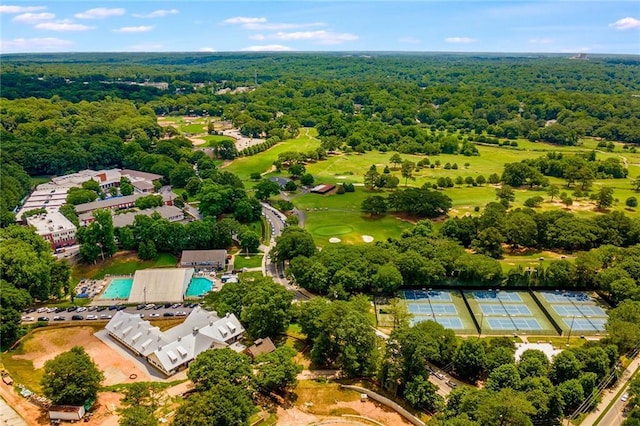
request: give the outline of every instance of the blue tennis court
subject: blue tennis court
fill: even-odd
[[[493,300],[495,301],[510,302],[522,302],[520,295],[514,292],[496,291],[473,291],[472,293],[475,298],[485,301],[489,301]]]
[[[517,330],[542,330],[540,323],[534,318],[494,318],[488,318],[484,321],[489,325],[491,329],[498,330],[513,330],[514,328]]]
[[[502,305],[504,304],[482,303],[478,303],[481,309],[483,314],[488,315],[512,315],[533,316],[530,310],[525,304],[510,304]]]
[[[553,308],[557,314],[564,317],[579,316],[589,316],[606,317],[607,315],[605,311],[601,308],[597,306],[587,305],[580,306],[570,305],[564,305],[552,304]]]
[[[604,321],[596,323],[585,318],[563,318],[563,320],[570,330],[577,331],[600,331],[604,330]]]
[[[586,294],[581,292],[541,292],[546,301],[550,303],[563,303],[586,302],[590,302],[594,301]]]
[[[442,325],[443,327],[453,329],[463,329],[463,325],[462,321],[458,318],[453,317],[437,317],[436,316],[435,321]]]
[[[409,300],[425,300],[429,299],[433,301],[452,301],[451,295],[447,292],[442,291],[426,290],[403,290],[402,293],[404,299]]]
[[[605,325],[607,321],[607,319],[599,318],[591,318],[590,321],[595,328],[599,331],[605,331]]]
[[[457,315],[457,310],[454,304],[437,303],[439,304],[432,304],[431,307],[433,313],[439,315]]]
[[[414,314],[430,314],[433,312],[432,311],[428,304],[420,303],[408,303],[407,306],[409,313]]]

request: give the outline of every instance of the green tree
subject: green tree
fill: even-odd
[[[115,234],[112,220],[111,211],[99,209],[92,212],[95,220],[85,227],[79,229],[77,234],[80,245],[80,254],[84,261],[90,263],[94,263],[99,257],[103,258],[112,256],[117,250],[117,246],[115,242]]]
[[[249,289],[244,296],[242,300],[242,310],[240,315],[240,319],[246,326],[247,332],[254,337],[274,337],[286,330],[289,324],[291,317],[291,302],[294,296],[282,286],[276,283],[270,277],[260,277],[246,283]]]
[[[304,256],[309,257],[316,253],[316,247],[312,235],[300,228],[294,227],[287,227],[283,232],[276,240],[276,245],[272,252],[272,256],[276,261],[281,262],[292,259],[298,256]]]
[[[261,355],[256,358],[256,382],[259,388],[265,393],[274,392],[282,394],[296,385],[297,381],[297,376],[303,368],[295,363],[294,358],[297,354],[296,350],[288,346],[282,346],[270,353]]]
[[[521,381],[517,367],[513,364],[505,364],[496,368],[489,374],[486,385],[486,388],[496,392],[504,388],[510,388],[516,390],[520,389]]]
[[[387,210],[387,204],[385,198],[381,196],[377,195],[373,195],[366,198],[362,201],[361,207],[362,211],[372,216],[377,216],[385,214]]]
[[[603,210],[612,206],[614,202],[614,189],[610,187],[603,187],[592,195],[592,199],[597,202],[596,203],[598,209]]]
[[[568,380],[577,379],[581,372],[583,366],[572,351],[565,350],[554,357],[550,373],[550,378],[554,384],[559,384]]]
[[[466,339],[461,344],[457,351],[453,360],[455,371],[460,377],[474,382],[480,378],[485,370],[486,360],[485,348],[481,342],[475,339]]]
[[[415,180],[415,177],[413,176],[413,172],[415,168],[415,163],[408,160],[406,160],[402,162],[401,171],[401,176],[406,179],[405,180],[405,187],[406,187],[409,179],[414,180]]]
[[[67,194],[66,203],[73,205],[77,205],[94,201],[98,198],[98,194],[94,191],[86,189],[77,188],[73,187],[75,188],[70,188]]]
[[[403,284],[403,279],[401,274],[396,266],[390,263],[388,263],[378,267],[376,273],[372,275],[371,280],[373,288],[386,293],[393,293]]]
[[[504,228],[504,233],[507,237],[506,240],[515,248],[520,247],[535,247],[537,243],[538,231],[536,222],[531,215],[526,213],[518,211],[508,215]]]
[[[405,398],[416,408],[426,410],[433,412],[439,411],[443,407],[444,403],[443,398],[437,394],[438,387],[423,376],[417,376],[407,384],[404,394]]]
[[[89,400],[95,400],[99,389],[104,378],[103,374],[81,346],[75,346],[70,351],[62,353],[45,363],[43,376],[41,382],[44,395],[57,405],[82,405]]]
[[[377,187],[378,183],[380,180],[380,174],[377,170],[376,166],[372,165],[369,169],[364,176],[364,185],[366,189],[370,191]]]
[[[275,195],[279,193],[280,189],[277,183],[271,181],[266,179],[262,179],[254,186],[255,194],[256,198],[262,201],[267,200],[271,195]]]
[[[196,389],[200,391],[207,391],[219,385],[226,384],[241,387],[250,391],[253,387],[253,378],[250,358],[246,355],[234,351],[228,348],[221,349],[210,349],[200,353],[190,365],[187,375],[191,381],[195,384]]]
[[[300,178],[300,183],[304,186],[305,186],[309,187],[313,185],[314,181],[314,178],[312,174],[306,173],[307,174],[303,174]]]
[[[503,253],[502,244],[505,240],[502,234],[495,227],[490,227],[483,230],[479,231],[476,238],[472,240],[471,245],[478,253],[485,254],[494,258],[501,258]]]
[[[260,237],[254,232],[250,230],[247,230],[240,235],[240,245],[241,249],[246,251],[247,254],[252,253],[257,253],[260,245]]]
[[[628,197],[625,201],[625,205],[630,208],[635,208],[638,206],[638,202],[637,198],[632,196],[633,197]]]
[[[477,403],[477,413],[476,417],[480,425],[502,425],[525,426],[531,425],[530,416],[536,413],[536,409],[528,400],[526,395],[509,388],[505,388],[497,392],[488,392],[483,395]]]
[[[515,201],[515,194],[514,190],[510,186],[503,184],[500,188],[496,189],[496,197],[500,202],[502,204],[506,207],[508,207],[509,203]]]
[[[397,168],[397,165],[403,163],[403,161],[399,153],[395,152],[391,157],[389,161],[394,167],[395,168]]]
[[[125,196],[132,195],[134,191],[134,188],[130,181],[127,177],[123,176],[120,179],[120,181],[119,186],[121,195]]]
[[[613,344],[617,346],[620,353],[624,353],[630,350],[640,344],[640,301],[635,301],[625,300],[616,307],[608,312],[609,318],[605,326],[609,336],[608,340]]]
[[[550,197],[551,197],[551,201],[560,194],[560,189],[557,185],[553,184],[547,188],[547,192]]]
[[[211,426],[245,425],[255,408],[245,389],[237,385],[231,385],[224,382],[215,385],[203,392],[191,394],[187,399],[177,410],[172,425],[179,426],[190,426],[194,425]]]

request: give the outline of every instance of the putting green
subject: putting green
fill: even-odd
[[[313,230],[313,233],[322,236],[339,235],[346,234],[353,231],[352,227],[348,225],[331,225],[329,226],[322,226],[317,228]]]

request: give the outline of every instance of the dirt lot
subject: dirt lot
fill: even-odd
[[[30,360],[36,369],[42,368],[47,360],[53,359],[58,354],[69,350],[75,346],[83,346],[85,350],[97,365],[100,370],[104,371],[105,379],[103,385],[108,385],[138,381],[150,381],[148,374],[140,369],[129,359],[114,351],[93,335],[95,330],[90,327],[66,327],[55,329],[43,329],[33,334],[24,344],[24,355],[15,355],[14,358]],[[136,374],[137,378],[133,380],[128,377],[132,374]]]

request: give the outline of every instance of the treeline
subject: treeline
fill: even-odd
[[[595,150],[587,153],[574,155],[564,155],[563,153],[553,152],[548,153],[544,156],[534,159],[525,159],[518,163],[506,163],[502,176],[502,182],[513,187],[527,185],[531,186],[548,186],[548,180],[544,176],[566,179],[568,188],[577,183],[582,191],[588,190],[595,179],[618,179],[627,178],[628,170],[623,162],[618,158],[611,157],[603,160],[597,160]]]
[[[561,250],[569,252],[587,250],[607,244],[624,247],[640,244],[640,219],[627,217],[624,213],[615,211],[605,214],[592,217],[584,217],[560,210],[547,211],[539,213],[529,208],[520,208],[508,211],[503,204],[492,202],[487,205],[479,217],[467,216],[447,219],[440,229],[440,234],[459,242],[466,248],[472,248],[478,252],[497,258],[503,255],[503,244],[508,244],[515,248],[531,248],[555,250]]]
[[[3,153],[0,165],[0,227],[7,226],[15,221],[14,209],[29,192],[32,185],[30,177],[19,164],[6,160],[6,155]]]
[[[13,343],[22,333],[20,327],[21,311],[31,304],[33,300],[47,301],[50,297],[60,298],[69,293],[71,267],[67,261],[56,260],[53,256],[50,244],[40,236],[31,228],[12,225],[0,230],[0,270],[1,274],[0,285],[0,346],[4,349]]]

